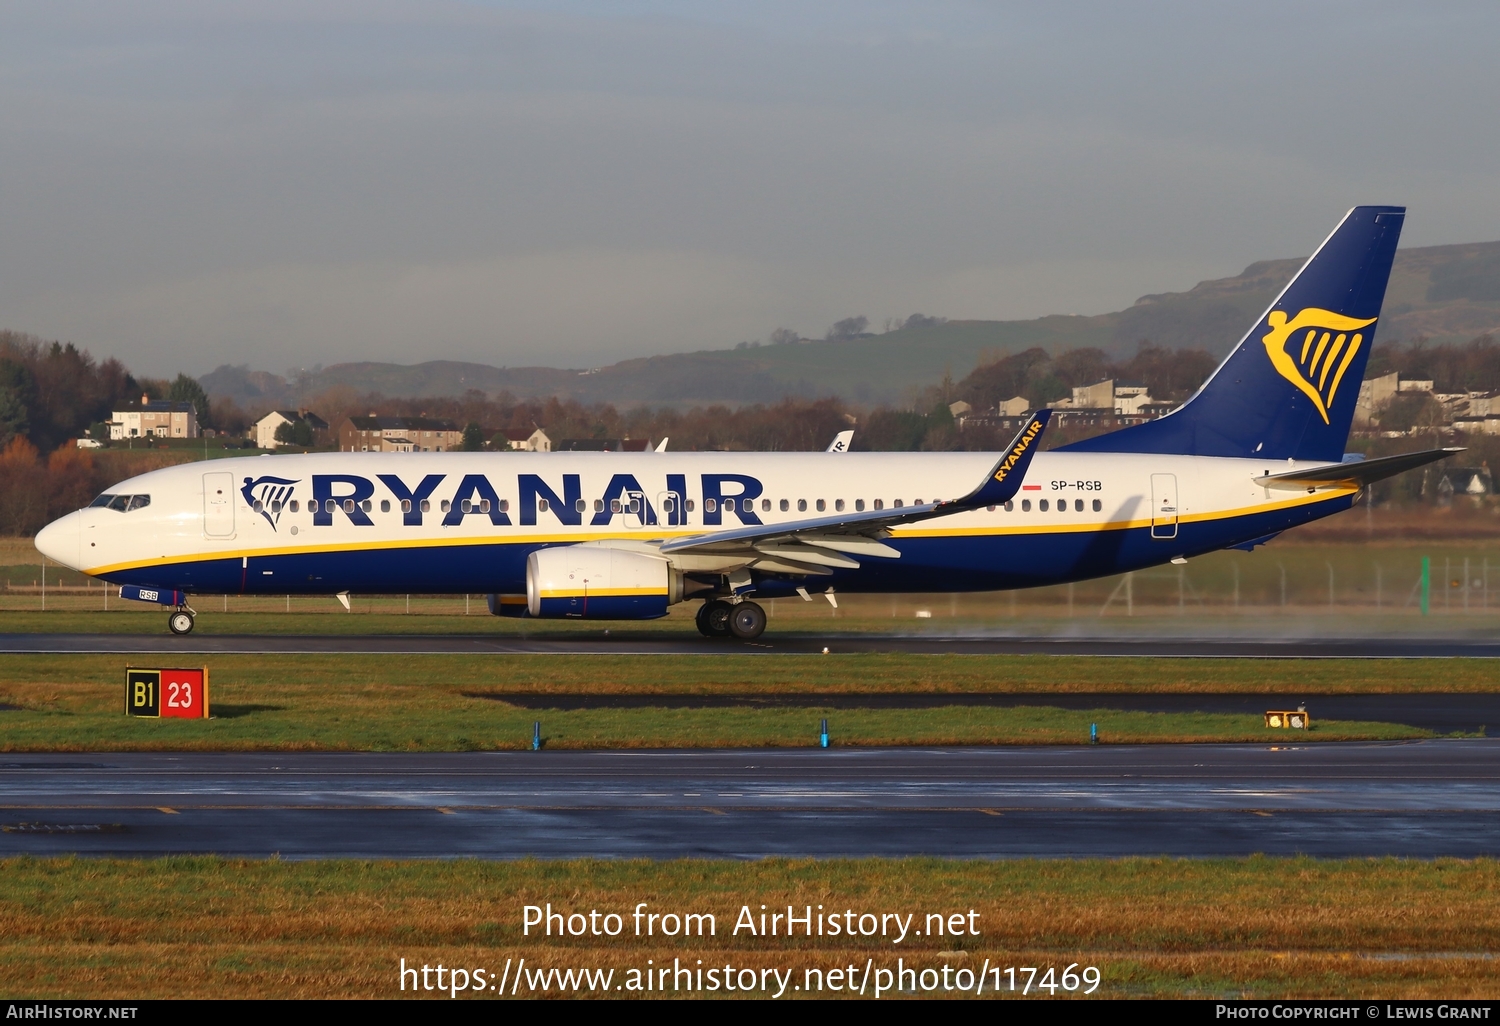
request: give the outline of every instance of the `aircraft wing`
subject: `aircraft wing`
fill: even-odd
[[[961,498],[895,509],[854,512],[770,525],[752,525],[669,540],[659,548],[663,555],[678,557],[718,557],[727,561],[782,573],[829,574],[832,568],[858,568],[857,556],[899,558],[900,552],[882,541],[892,527],[1008,502],[1019,490],[1052,411],[1042,409],[1033,414],[997,462],[973,490]]]
[[[1256,483],[1269,488],[1303,489],[1338,484],[1346,484],[1360,487],[1462,452],[1463,448],[1450,447],[1292,471],[1255,478]]]

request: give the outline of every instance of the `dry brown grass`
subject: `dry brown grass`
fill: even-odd
[[[990,863],[939,861],[594,862],[294,863],[179,858],[161,861],[9,860],[0,874],[0,983],[7,993],[57,997],[396,997],[398,961],[501,970],[506,959],[526,958],[529,967],[644,967],[646,959],[804,969],[857,963],[939,965],[1098,965],[1105,976],[1100,996],[1165,995],[1288,997],[1493,997],[1500,992],[1500,972],[1488,954],[1500,940],[1500,866],[1491,861],[1148,860]],[[729,933],[741,904],[920,913],[978,910],[981,937],[911,937],[901,946],[868,941],[734,937]],[[628,912],[642,900],[658,911],[708,911],[718,915],[718,936],[690,941],[525,938],[520,931],[522,905],[551,902],[557,909]]]

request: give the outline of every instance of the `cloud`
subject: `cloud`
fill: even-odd
[[[845,3],[706,7],[694,3],[342,3],[146,3],[50,3],[0,9],[0,136],[7,140],[7,173],[0,181],[0,325],[74,340],[154,374],[242,361],[277,370],[290,363],[447,357],[510,363],[595,364],[647,353],[732,345],[785,324],[811,334],[854,312],[879,320],[919,310],[964,318],[1100,312],[1267,258],[1307,253],[1350,204],[1410,202],[1409,245],[1500,237],[1500,138],[1487,128],[1500,70],[1484,51],[1500,22],[1493,5],[1401,6]]]

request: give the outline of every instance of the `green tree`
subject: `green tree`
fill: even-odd
[[[293,446],[310,447],[314,442],[313,429],[306,419],[298,419],[280,424],[276,429],[274,436],[276,443]]]
[[[184,374],[179,374],[169,387],[166,398],[173,401],[184,401],[192,403],[195,409],[200,426],[211,426],[211,410],[208,396],[198,381]]]
[[[29,424],[27,407],[18,389],[10,387],[0,386],[0,446],[7,444],[14,437],[26,434]]]
[[[484,432],[477,422],[470,422],[465,426],[460,447],[462,451],[483,451],[485,447]]]

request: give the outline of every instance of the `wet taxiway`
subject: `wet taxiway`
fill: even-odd
[[[871,856],[931,855],[965,857],[1294,854],[1325,856],[1472,856],[1500,854],[1500,740],[1472,739],[1396,743],[924,749],[747,750],[410,754],[196,753],[0,756],[0,854],[155,855],[198,852],[245,856],[447,858]]]

